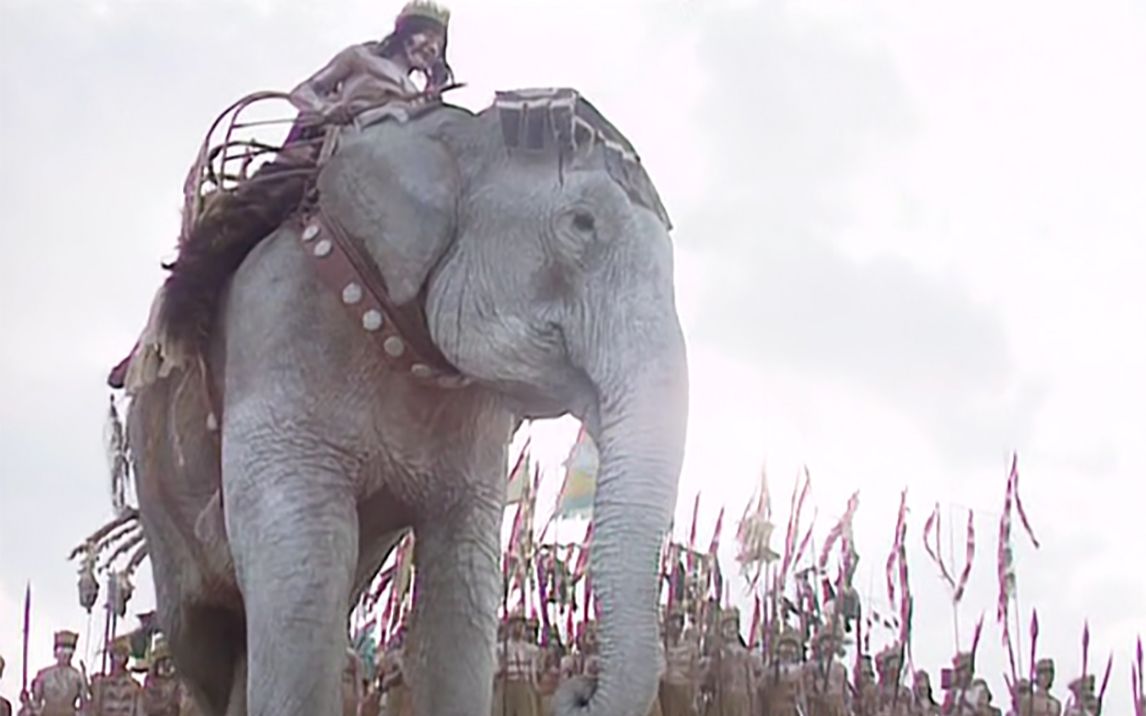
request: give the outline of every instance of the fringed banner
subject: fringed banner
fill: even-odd
[[[941,513],[939,503],[937,502],[932,513],[925,524],[924,533],[924,544],[926,552],[939,569],[941,576],[953,592],[956,588],[955,581],[951,576],[943,560],[940,541],[941,527]],[[933,532],[935,536],[935,546],[933,549],[929,538]]]
[[[1017,453],[1013,453],[1013,458],[1010,476],[1010,481],[1013,487],[1014,502],[1024,528],[1031,540],[1035,548],[1039,548],[1040,544],[1034,534],[1022,503],[1018,487],[1019,474],[1017,467]]]
[[[803,472],[802,488],[799,476],[793,487],[791,510],[787,526],[783,559],[779,574],[781,590],[784,585],[795,554],[796,544],[802,512],[810,487],[810,473],[805,465]]]
[[[694,574],[696,567],[696,561],[695,557],[700,501],[700,493],[698,492],[695,499],[689,536],[688,552],[687,557],[687,567],[689,574]]]
[[[957,603],[961,601],[968,583],[972,567],[975,550],[974,510],[969,510],[966,537],[965,564],[952,599]]]

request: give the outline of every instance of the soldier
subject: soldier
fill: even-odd
[[[358,716],[382,716],[382,699],[381,680],[380,677],[370,684],[367,688],[366,693],[359,711]]]
[[[972,683],[975,694],[975,709],[973,712],[975,716],[1002,716],[1001,710],[993,705],[993,695],[988,685],[984,679],[980,678],[976,678]]]
[[[183,716],[184,711],[182,706],[186,691],[175,672],[174,663],[165,639],[157,639],[151,651],[147,674],[145,678],[142,693],[142,711],[145,716]]]
[[[807,701],[804,686],[803,644],[799,634],[785,626],[779,635],[770,663],[765,668],[763,679],[763,693],[765,705],[765,713],[771,716],[796,716],[807,713]]]
[[[535,687],[540,665],[540,655],[538,647],[528,641],[528,623],[523,614],[510,615],[507,625],[508,630],[507,639],[499,645],[499,661],[495,684],[495,699],[492,712],[504,716],[538,716],[539,698]]]
[[[10,701],[0,695],[0,716],[12,716],[12,709]],[[5,666],[5,662],[2,656],[0,656],[0,678],[2,680]]]
[[[1032,704],[1032,686],[1029,679],[1023,678],[1012,686],[1012,706],[1007,716],[1033,716],[1034,712]]]
[[[567,655],[563,660],[562,667],[562,680],[567,680],[580,677],[591,679],[595,679],[599,669],[599,662],[597,642],[597,629],[595,621],[590,620],[582,624],[581,630],[575,641],[576,651]]]
[[[865,654],[860,657],[856,667],[856,672],[854,676],[855,697],[853,703],[853,710],[860,716],[873,716],[877,713],[878,697],[878,690],[872,656]]]
[[[79,635],[70,631],[59,631],[54,634],[54,652],[56,664],[39,671],[32,681],[30,694],[22,694],[23,705],[38,716],[77,716],[87,706],[89,695],[89,688],[86,676],[71,665]]]
[[[1064,712],[1064,716],[1097,716],[1097,699],[1095,695],[1095,677],[1091,673],[1073,680],[1068,686],[1068,690],[1072,693]]]
[[[132,652],[129,637],[119,637],[109,645],[108,652],[110,663],[110,673],[97,675],[92,679],[91,694],[90,716],[138,716],[140,709],[140,687],[126,668]]]
[[[674,609],[668,616],[665,627],[665,672],[660,684],[659,698],[663,716],[696,716],[696,709],[695,705],[699,655],[695,644],[683,638],[685,619],[684,614]]]
[[[837,627],[828,626],[821,629],[812,640],[813,660],[805,665],[803,688],[809,708],[809,713],[813,716],[848,716],[850,705],[850,696],[847,669],[839,659],[843,646],[843,638]]]
[[[561,666],[564,654],[564,650],[556,634],[551,634],[547,646],[542,653],[541,671],[538,678],[538,692],[540,704],[540,713],[547,716],[552,713],[552,699],[561,681]]]
[[[413,716],[412,696],[404,677],[404,664],[403,660],[404,648],[405,626],[403,625],[397,631],[380,666],[381,689],[385,695],[386,712],[387,716]]]
[[[749,652],[741,637],[739,609],[730,608],[721,611],[716,653],[706,658],[705,668],[706,678],[715,697],[708,705],[706,713],[710,716],[749,716],[753,713],[755,704],[755,686],[758,682],[759,675]]]
[[[1050,692],[1054,682],[1055,674],[1055,665],[1053,659],[1045,658],[1037,661],[1036,668],[1034,689],[1031,699],[1032,712],[1031,716],[1060,716],[1062,709],[1061,704]]]
[[[664,634],[662,625],[661,635],[661,639],[657,644],[657,655],[658,677],[657,681],[658,687],[654,693],[654,697],[646,716],[663,716],[663,710],[661,704],[659,689],[659,685],[663,680],[667,668],[664,645]]]
[[[348,647],[342,677],[343,716],[357,716],[361,702],[364,696],[363,689],[363,682],[361,676],[363,667],[360,657],[353,649]]]
[[[963,716],[970,716],[975,713],[978,701],[977,689],[974,684],[974,659],[972,654],[968,652],[961,652],[956,655],[953,661],[953,669],[945,675],[943,686],[945,693],[942,714],[959,714]]]
[[[935,701],[928,671],[919,670],[913,675],[912,692],[912,716],[938,716],[940,712],[940,705]]]
[[[876,656],[876,665],[878,676],[878,683],[876,697],[876,713],[880,716],[909,716],[911,712],[911,693],[903,684],[903,647],[897,643],[889,646]]]

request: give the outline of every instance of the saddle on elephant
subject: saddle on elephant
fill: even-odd
[[[211,126],[185,182],[183,216],[176,260],[163,267],[170,272],[152,305],[146,329],[129,355],[110,371],[107,383],[115,389],[144,385],[203,354],[224,285],[258,243],[275,231],[305,201],[318,170],[334,151],[341,127],[379,120],[389,114],[407,117],[440,103],[442,93],[457,86],[445,57],[449,10],[426,0],[412,0],[399,13],[392,33],[382,40],[350,46],[289,93],[259,92],[244,97],[226,109]],[[242,112],[253,105],[273,99],[286,99],[299,111],[284,142],[278,147],[254,139],[239,139],[240,131],[264,123],[240,121]],[[416,72],[426,76],[421,89],[410,77]],[[215,145],[212,140],[221,129],[223,140]],[[251,167],[269,156],[252,174]]]

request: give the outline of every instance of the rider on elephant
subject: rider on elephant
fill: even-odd
[[[31,685],[31,694],[22,693],[22,700],[27,709],[38,716],[75,716],[85,711],[90,695],[88,681],[83,673],[71,665],[79,635],[70,631],[58,631],[54,636],[54,653],[57,663],[39,671],[34,678]]]
[[[130,638],[124,636],[114,640],[109,647],[110,673],[93,676],[91,689],[92,697],[88,713],[92,716],[137,716],[140,706],[140,687],[129,672],[127,668],[131,652]]]
[[[290,101],[300,112],[277,156],[232,190],[213,194],[198,216],[191,217],[190,232],[180,238],[179,257],[168,268],[173,272],[166,285],[162,315],[188,321],[191,325],[172,331],[183,338],[202,338],[208,329],[218,292],[216,282],[232,273],[257,243],[276,229],[301,202],[327,124],[346,124],[362,111],[378,108],[393,100],[417,101],[437,96],[454,81],[446,56],[449,10],[426,0],[412,0],[398,13],[393,32],[382,40],[352,45],[289,93]],[[143,381],[159,369],[160,356],[169,351],[154,338],[144,337],[109,374],[108,384],[115,389]],[[145,358],[129,379],[129,367],[142,351]],[[426,77],[422,90],[409,77],[417,71]]]
[[[449,11],[433,3],[415,0],[405,6],[396,19],[393,33],[380,41],[354,45],[341,51],[325,66],[290,92],[290,101],[300,112],[300,120],[288,137],[287,144],[306,135],[304,121],[317,118],[322,122],[341,124],[349,122],[362,111],[380,106],[393,99],[413,99],[422,92],[410,78],[411,73],[420,72],[425,76],[424,92],[433,96],[452,82],[453,75],[446,58],[446,48]]]

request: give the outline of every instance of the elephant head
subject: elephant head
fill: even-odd
[[[576,98],[572,105],[532,107],[530,118],[494,107],[476,115],[449,106],[408,122],[382,122],[347,137],[319,180],[322,200],[379,265],[393,301],[400,305],[422,301],[432,342],[463,375],[503,396],[517,415],[533,418],[573,413],[586,424],[601,454],[591,571],[600,613],[601,672],[594,693],[566,693],[561,713],[645,714],[658,682],[657,594],[660,549],[672,516],[682,458],[687,408],[686,352],[674,302],[672,251],[667,217],[631,147],[586,101]],[[521,142],[512,130],[519,119],[528,136]]]

